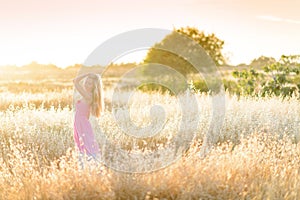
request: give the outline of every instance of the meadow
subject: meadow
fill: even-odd
[[[186,133],[195,135],[192,143],[179,160],[161,169],[145,173],[127,173],[115,170],[102,163],[98,163],[82,170],[78,166],[78,155],[74,148],[73,133],[73,113],[74,115],[72,77],[75,77],[77,71],[73,68],[71,72],[57,72],[56,76],[50,77],[43,71],[33,78],[15,73],[1,76],[0,111],[0,199],[300,199],[300,149],[299,145],[300,135],[300,108],[299,99],[292,97],[284,100],[278,97],[239,97],[226,93],[226,109],[224,121],[218,135],[212,135],[209,131],[212,113],[211,99],[208,94],[200,93],[195,94],[197,99],[200,112],[200,118],[197,122],[192,116],[189,122],[199,124],[192,134],[190,128],[185,126]],[[133,123],[141,127],[146,126],[151,123],[150,116],[151,105],[158,104],[164,108],[167,121],[163,130],[153,137],[139,139],[123,133],[114,119],[110,100],[113,93],[112,81],[105,86],[105,102],[107,106],[105,112],[99,120],[91,119],[94,127],[103,129],[108,139],[129,153],[151,153],[165,147],[177,134],[182,115],[180,109],[177,98],[167,93],[137,91],[130,102],[130,116]],[[213,143],[207,155],[203,157],[199,156],[206,135],[212,138]],[[142,168],[150,164],[142,160],[136,160],[132,165]],[[154,121],[159,119],[160,112],[152,112]],[[101,144],[102,138],[96,130],[97,141]],[[196,108],[190,108],[187,101],[185,108],[191,112]],[[160,155],[162,160],[168,159],[169,154]],[[128,120],[119,123],[129,124]]]

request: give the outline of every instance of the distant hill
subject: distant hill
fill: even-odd
[[[35,61],[20,67],[14,65],[0,66],[0,79],[41,79],[71,79],[77,76],[76,75],[90,72],[94,72],[103,75],[103,77],[120,77],[133,68],[138,67],[141,63],[131,63],[111,64],[108,66],[102,66],[98,65],[92,66],[83,66],[83,64],[76,64],[69,66],[65,68],[61,68],[53,64],[41,64]],[[249,65],[243,63],[235,66],[226,64],[217,67],[223,74],[227,74],[234,70],[239,70],[246,69],[250,67],[260,69],[264,66],[271,63],[276,62],[277,61],[271,57],[262,56],[253,60]]]
[[[276,62],[276,59],[272,57],[260,56],[260,57],[253,60],[252,61],[250,64],[251,67],[256,68],[265,66]]]
[[[0,69],[3,70],[20,70],[33,71],[50,70],[62,70],[62,69],[53,64],[40,64],[34,61],[29,64],[24,65],[20,67],[16,66],[17,65],[12,65],[0,66]]]
[[[69,66],[65,68],[60,68],[55,65],[51,64],[40,64],[36,62],[31,62],[30,64],[24,65],[20,67],[14,65],[0,66],[0,80],[34,80],[57,79],[71,79],[75,78],[78,74],[82,74],[90,72],[94,72],[102,75],[105,69],[105,77],[120,77],[129,70],[138,65],[136,63],[114,64],[105,67],[97,65],[93,66],[84,66],[81,64],[74,64],[73,66]]]
[[[62,69],[53,64],[40,64],[34,61],[29,64],[25,65],[21,67],[20,68],[20,69],[25,70],[31,70],[35,71],[44,70],[60,70]]]

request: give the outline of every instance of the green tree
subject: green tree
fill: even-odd
[[[258,68],[264,66],[269,65],[276,62],[275,58],[271,57],[261,56],[260,57],[252,60],[250,64],[250,66],[252,66],[254,68]]]
[[[202,31],[200,31],[196,28],[192,27],[187,27],[183,28],[175,29],[161,41],[157,43],[152,47],[149,50],[145,59],[144,60],[144,64],[158,63],[166,66],[170,67],[175,70],[186,78],[187,82],[204,82],[200,75],[198,70],[187,60],[189,60],[194,58],[193,52],[201,45],[204,50],[211,58],[215,65],[220,65],[225,63],[225,59],[222,53],[224,42],[215,36],[215,34],[206,34]],[[160,73],[156,71],[151,73],[151,69],[143,72],[144,74],[152,77],[156,76]],[[164,49],[179,50],[184,51],[183,55],[177,55],[176,53],[164,50]],[[209,74],[209,70],[211,70],[209,67],[201,69],[201,73],[205,73]],[[157,88],[157,86],[145,87],[142,88],[153,89],[165,89],[163,88]],[[195,80],[195,76],[190,76],[193,74],[198,74]],[[186,87],[182,87],[182,90],[188,89]],[[168,77],[172,83],[172,77]],[[167,77],[156,77],[165,79]],[[203,56],[203,61],[205,59]],[[189,48],[182,48],[187,47]],[[205,56],[207,55],[200,55]]]
[[[180,45],[187,45],[191,48],[188,49],[192,52],[196,45],[201,45],[202,47],[212,59],[216,65],[221,65],[225,63],[225,59],[222,53],[224,42],[218,38],[213,33],[206,35],[203,31],[199,31],[197,28],[191,27],[184,27],[186,28],[174,29],[172,33],[166,36],[161,42],[157,43],[151,48],[150,48],[146,57],[144,61],[146,63],[159,63],[173,68],[180,72],[181,74],[185,75],[189,73],[198,73],[196,69],[183,57],[179,55],[175,55],[174,53],[162,50],[161,48],[167,47],[173,49],[183,47]],[[186,40],[186,44],[178,43],[178,33],[188,37],[197,43],[191,43],[190,40]]]
[[[278,96],[289,97],[296,93],[299,93],[300,85],[300,84],[294,81],[295,77],[299,75],[300,71],[300,63],[298,62],[297,64],[297,58],[299,60],[300,56],[288,56],[282,55],[279,61],[269,65],[264,66],[264,72],[269,75],[269,79],[266,79],[266,80],[263,84],[262,96],[270,95],[274,95]]]
[[[203,31],[199,31],[197,28],[193,27],[187,27],[183,28],[184,27],[181,28],[176,30],[177,32],[185,35],[191,38],[195,41],[200,45],[202,46],[202,47],[214,61],[216,65],[220,65],[225,64],[225,58],[222,53],[223,45],[224,45],[224,41],[220,39],[213,33],[209,34],[205,34]]]
[[[279,61],[263,66],[262,65],[263,71],[257,71],[252,68],[248,70],[238,71],[237,70],[233,72],[233,76],[238,79],[237,80],[239,90],[239,94],[257,96],[257,95],[264,96],[274,95],[284,97],[282,98],[290,97],[294,94],[299,95],[300,85],[299,81],[300,67],[300,55],[287,56],[283,55]]]

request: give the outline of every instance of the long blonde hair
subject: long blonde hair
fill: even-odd
[[[89,76],[92,80],[93,78],[94,87],[92,93],[91,113],[91,114],[96,117],[100,117],[101,115],[104,111],[104,100],[103,85],[102,80],[100,76],[101,75],[95,74],[95,76]]]

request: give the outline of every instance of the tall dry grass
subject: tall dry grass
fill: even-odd
[[[0,111],[0,199],[300,199],[300,177],[299,116],[300,106],[297,99],[282,100],[278,98],[255,99],[243,97],[239,99],[235,97],[226,97],[226,114],[220,134],[214,139],[215,145],[204,159],[198,156],[203,139],[208,130],[212,110],[210,98],[206,95],[197,95],[201,113],[195,139],[191,146],[181,159],[175,163],[160,170],[149,173],[141,174],[124,173],[115,171],[102,164],[92,165],[82,170],[78,166],[78,159],[73,140],[73,107],[49,108],[31,106],[26,104],[20,108],[11,107],[6,110]],[[162,147],[171,140],[177,132],[181,120],[180,107],[174,96],[158,94],[149,94],[138,92],[132,97],[130,114],[134,124],[144,127],[150,124],[149,113],[151,105],[158,104],[162,105],[166,112],[167,123],[161,133],[151,138],[137,139],[124,134],[117,125],[109,108],[99,120],[91,118],[97,134],[97,128],[102,128],[108,138],[127,151],[156,151],[158,146]],[[105,91],[108,99],[112,95],[112,91]],[[149,163],[136,162],[140,167]],[[101,136],[96,134],[97,139],[101,145]],[[60,94],[51,94],[50,96],[60,98]],[[32,95],[29,99],[34,99],[40,97]],[[153,112],[155,119],[159,113]],[[120,123],[128,124],[130,122],[122,121]],[[194,121],[193,115],[189,120]]]

